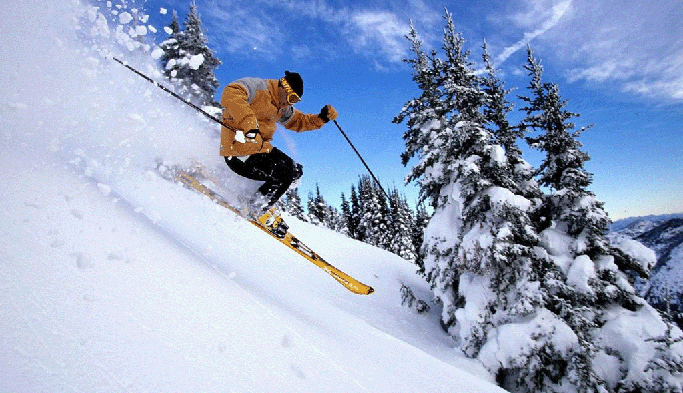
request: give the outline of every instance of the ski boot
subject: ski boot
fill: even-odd
[[[289,228],[282,218],[279,211],[274,207],[263,214],[257,218],[257,221],[276,237],[282,239],[284,238]]]

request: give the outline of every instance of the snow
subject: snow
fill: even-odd
[[[159,47],[156,47],[150,54],[152,58],[156,60],[160,59],[163,55],[164,54],[164,50]]]
[[[466,336],[469,332],[483,316],[479,314],[480,310],[486,307],[495,297],[490,288],[490,279],[468,273],[461,276],[459,283],[459,290],[466,298],[466,302],[465,307],[461,308],[456,311],[456,317],[461,323],[458,324],[458,333],[462,336]],[[452,332],[455,336],[457,332]]]
[[[486,192],[490,199],[494,209],[499,209],[504,205],[515,207],[522,211],[528,211],[531,206],[531,201],[521,196],[513,194],[509,189],[495,186],[489,188]]]
[[[239,194],[259,185],[242,182],[228,172],[218,153],[218,129],[107,57],[112,54],[153,75],[149,54],[121,26],[132,22],[130,3],[107,5],[120,11],[115,19],[105,19],[105,10],[77,2],[27,0],[0,4],[0,56],[0,132],[4,145],[0,152],[3,180],[0,184],[0,360],[0,391],[23,392],[46,391],[130,392],[157,391],[211,392],[240,391],[388,391],[395,392],[440,391],[501,392],[481,363],[464,357],[439,325],[439,307],[422,315],[401,306],[400,285],[409,285],[418,296],[429,296],[429,288],[415,273],[415,266],[391,254],[337,234],[287,217],[293,232],[330,262],[377,289],[375,295],[361,296],[348,292],[327,275],[251,225],[198,194],[160,178],[157,168],[202,164],[217,180],[217,187]],[[37,8],[51,11],[35,14]]]
[[[491,154],[490,154],[493,161],[494,161],[500,165],[504,165],[507,161],[507,157],[504,150],[502,146],[498,145],[493,145],[491,148]]]
[[[648,362],[653,356],[655,349],[651,342],[650,337],[664,337],[666,327],[657,316],[657,312],[651,306],[647,305],[635,312],[622,309],[611,313],[606,324],[595,339],[599,341],[609,342],[611,351],[626,357],[625,362],[629,367],[629,373],[623,378],[618,380],[614,378],[615,373],[610,373],[609,368],[613,367],[613,359],[606,364],[605,371],[606,379],[614,385],[618,382],[626,384],[630,381],[638,379],[643,370],[648,370]],[[603,353],[601,357],[596,358],[595,363],[610,355]],[[676,347],[681,348],[680,342]]]
[[[146,35],[148,31],[146,26],[138,25],[134,30],[134,32],[136,36],[142,36]]]
[[[573,261],[570,250],[573,240],[562,228],[557,228],[554,223],[552,226],[543,231],[539,235],[541,244],[548,252],[552,258],[553,261],[561,268],[563,272],[567,273]]]
[[[586,255],[579,255],[574,260],[569,269],[567,276],[567,283],[573,286],[580,291],[586,293],[592,293],[592,290],[589,284],[589,280],[594,279],[596,275],[595,267],[593,261]]]
[[[493,330],[492,335],[495,338],[490,340],[483,346],[479,357],[490,370],[497,370],[501,367],[507,367],[524,366],[515,363],[515,359],[528,355],[549,344],[559,352],[566,353],[578,344],[578,338],[571,329],[548,310],[540,309],[538,313],[528,320],[521,323],[513,323],[505,324]]]
[[[638,262],[643,269],[647,271],[651,270],[657,262],[657,257],[655,251],[645,246],[641,243],[624,235],[616,233],[611,233],[609,238],[612,245],[618,248],[626,254],[633,258],[637,262]]]
[[[127,12],[124,12],[119,14],[119,22],[122,24],[126,24],[130,23],[133,19],[133,18],[131,14]]]
[[[190,57],[189,61],[189,65],[191,69],[196,70],[202,65],[205,59],[203,54],[198,54]]]

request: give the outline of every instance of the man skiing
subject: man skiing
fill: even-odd
[[[256,219],[277,235],[282,237],[288,229],[279,216],[271,209],[293,183],[303,175],[302,167],[279,149],[272,146],[271,142],[278,123],[291,130],[299,132],[319,129],[330,120],[336,119],[338,112],[330,105],[325,105],[318,114],[304,114],[292,106],[300,101],[303,93],[303,82],[301,76],[297,73],[285,71],[285,76],[279,79],[242,78],[227,85],[221,94],[221,103],[223,107],[220,153],[232,171],[245,178],[264,182],[253,197],[247,202],[245,208],[250,218]]]

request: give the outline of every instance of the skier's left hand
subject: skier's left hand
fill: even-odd
[[[323,107],[318,115],[319,119],[320,118],[326,123],[337,118],[337,112],[332,106],[328,104]]]
[[[256,137],[256,136],[260,134],[260,130],[258,129],[251,129],[244,134],[246,138],[250,140],[254,140]]]

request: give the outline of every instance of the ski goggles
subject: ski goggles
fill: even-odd
[[[293,90],[285,78],[281,78],[279,81],[281,86],[282,86],[285,91],[287,95],[286,97],[287,103],[291,105],[295,104],[301,100],[300,96],[293,91]]]

